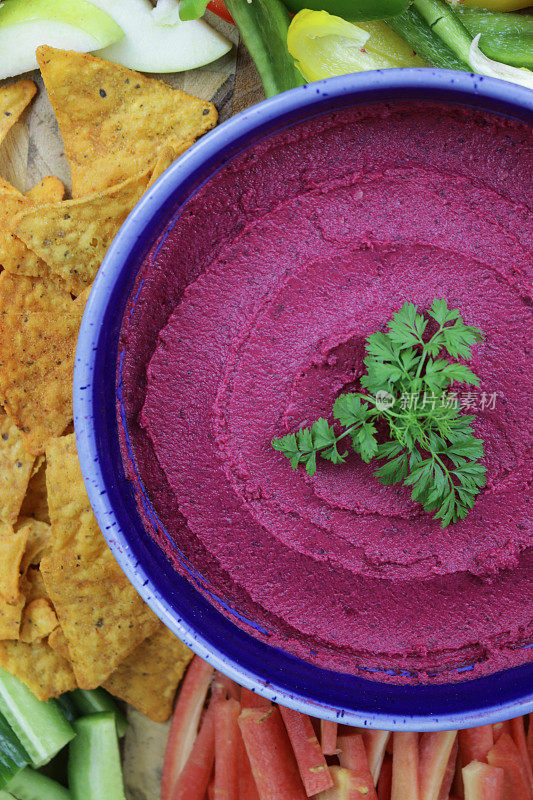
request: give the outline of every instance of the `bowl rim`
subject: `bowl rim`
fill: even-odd
[[[116,236],[101,266],[85,309],[76,349],[73,392],[75,433],[81,469],[91,504],[101,529],[119,565],[140,595],[167,627],[197,654],[239,683],[270,699],[305,713],[362,727],[421,731],[455,729],[490,723],[533,711],[533,665],[528,664],[488,676],[449,684],[434,684],[430,690],[445,686],[456,703],[475,683],[484,682],[483,701],[472,709],[412,715],[405,709],[400,713],[377,707],[360,711],[348,704],[325,705],[297,687],[299,682],[286,675],[288,686],[269,681],[243,666],[211,642],[204,629],[201,633],[174,610],[170,602],[155,586],[153,578],[140,563],[130,545],[127,532],[119,524],[100,462],[101,442],[95,429],[96,399],[92,390],[106,311],[114,290],[141,236],[168,198],[211,158],[216,157],[257,130],[289,113],[298,114],[321,103],[350,98],[354,104],[406,97],[446,101],[462,105],[485,106],[498,113],[525,115],[533,122],[533,92],[523,87],[469,73],[426,68],[381,70],[338,77],[299,87],[254,105],[228,120],[202,138],[161,176],[134,208]],[[498,680],[513,687],[516,674],[516,683],[529,689],[502,702],[498,702]],[[372,692],[372,687],[386,687],[390,690],[399,685],[354,677],[360,684],[361,697]],[[300,117],[307,120],[315,113]]]

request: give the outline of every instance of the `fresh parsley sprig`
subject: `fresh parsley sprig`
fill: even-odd
[[[387,331],[371,334],[366,341],[365,375],[361,376],[360,385],[368,393],[354,392],[339,396],[333,407],[333,417],[344,430],[340,433],[323,417],[310,426],[272,441],[272,447],[286,456],[295,470],[303,464],[311,477],[317,469],[317,456],[339,465],[346,461],[347,451],[338,448],[345,438],[367,464],[375,458],[385,462],[373,473],[384,485],[402,483],[411,487],[411,498],[441,521],[442,528],[466,517],[486,479],[485,467],[479,461],[484,456],[483,441],[475,437],[472,427],[474,416],[461,414],[457,402],[451,402],[447,390],[454,382],[479,386],[479,378],[464,364],[453,359],[471,359],[471,347],[484,338],[481,329],[465,324],[458,310],[448,308],[446,301],[435,299],[425,317],[413,303],[407,302],[389,321]],[[388,439],[382,442],[378,436],[377,423],[388,431]],[[434,333],[425,335],[431,320]]]

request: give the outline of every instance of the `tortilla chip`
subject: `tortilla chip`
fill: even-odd
[[[192,142],[216,125],[217,111],[212,104],[171,88],[166,84],[115,64],[89,55],[42,46],[37,49],[37,58],[43,79],[64,140],[66,156],[71,168],[73,197],[85,196],[123,182],[137,173],[141,165],[149,167],[155,163],[160,149],[166,140],[173,136],[178,142]]]
[[[137,594],[117,564],[100,531],[88,500],[78,461],[74,434],[51,440],[46,449],[48,498],[52,528],[51,547],[40,566],[48,592],[67,640],[73,667],[79,686],[88,689],[98,687],[140,643],[157,629],[159,622]]]
[[[65,188],[62,182],[56,176],[46,176],[30,190],[25,194],[26,198],[37,204],[44,204],[60,202],[64,199],[65,193]]]
[[[49,600],[43,578],[39,568],[37,567],[30,566],[22,580],[24,585],[23,590],[26,600],[26,604],[38,599],[44,599]]]
[[[21,518],[17,525],[17,530],[25,532],[27,536],[27,541],[20,568],[24,574],[30,565],[38,565],[47,551],[50,541],[50,525],[45,522],[34,519],[27,519]]]
[[[36,85],[30,80],[21,80],[11,84],[0,88],[0,143],[1,143],[14,123],[16,122],[35,94],[37,90]]]
[[[40,700],[46,700],[77,688],[74,674],[69,663],[44,642],[38,642],[31,644],[20,642],[11,642],[1,641],[0,646],[0,666],[23,681]]]
[[[48,508],[46,481],[46,462],[38,456],[35,463],[39,464],[39,468],[31,478],[20,511],[20,517],[25,518],[33,518],[46,523],[50,523]]]
[[[24,595],[21,593],[15,603],[9,603],[0,597],[0,640],[18,640],[23,609],[26,601]]]
[[[28,454],[26,436],[15,424],[10,416],[0,412],[0,520],[13,525],[17,519],[28,487],[34,464],[34,458]]]
[[[32,209],[37,210],[40,205],[15,190],[5,190],[0,188],[0,264],[8,271],[15,275],[20,276],[40,277],[55,283],[66,291],[78,294],[85,288],[74,275],[69,276],[67,283],[62,283],[60,278],[54,275],[47,264],[26,246],[14,233],[14,225],[19,214],[25,210]],[[50,194],[50,201],[52,201],[54,191],[57,197],[57,187],[46,185],[42,188],[36,187],[31,192],[41,193],[47,190]]]
[[[146,190],[150,172],[146,171],[117,186],[86,198],[37,207],[21,213],[15,221],[15,232],[25,245],[47,263],[50,269],[68,283],[76,281],[86,286],[91,284],[112,241],[127,216]]]
[[[20,627],[19,640],[30,644],[34,642],[40,641],[45,638],[58,627],[58,622],[57,617],[49,601],[43,598],[39,598],[32,601],[26,605],[23,611]]]
[[[60,434],[72,419],[72,385],[75,347],[84,306],[85,297],[72,301],[70,294],[40,280],[11,276],[4,272],[0,277],[0,400],[17,425],[27,434],[28,448],[35,455],[42,453],[47,440]]]
[[[173,702],[177,687],[193,654],[190,650],[177,639],[168,629],[161,625],[158,631],[148,638],[131,653],[110,676],[104,684],[105,688],[112,694],[124,700],[153,720],[159,722],[167,721],[172,712]]]
[[[14,531],[9,525],[3,525],[0,531],[0,595],[7,603],[16,603],[19,598],[20,592],[20,574],[21,562],[26,546],[28,534],[27,531]]]
[[[70,662],[70,655],[67,640],[61,628],[58,625],[50,634],[48,638],[48,643],[51,648],[65,659]]]
[[[166,141],[160,151],[148,184],[149,189],[161,175],[174,161],[194,143],[194,141],[185,142],[174,139]]]

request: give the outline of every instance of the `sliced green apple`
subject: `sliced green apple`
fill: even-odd
[[[202,20],[187,22],[180,21],[175,3],[175,14],[168,0],[159,1],[158,8],[154,9],[149,0],[91,0],[95,5],[109,13],[124,31],[126,37],[110,46],[98,51],[96,55],[127,67],[147,72],[177,72],[198,67],[216,60],[228,52],[232,43]]]
[[[105,11],[86,0],[5,0],[0,6],[0,79],[23,73],[37,67],[35,56],[36,48],[42,44],[84,52],[106,47],[124,36],[122,29]]]

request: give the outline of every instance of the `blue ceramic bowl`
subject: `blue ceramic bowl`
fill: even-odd
[[[246,633],[215,609],[194,585],[176,573],[167,557],[145,530],[123,468],[115,413],[117,346],[124,308],[140,264],[173,212],[226,161],[260,139],[290,125],[330,111],[369,102],[408,99],[443,101],[498,112],[533,124],[533,92],[508,83],[459,72],[423,69],[379,71],[340,77],[295,89],[252,107],[208,134],[169,168],[133,210],[114,241],[99,272],[84,315],[77,348],[74,384],[74,412],[78,450],[87,490],[99,524],[120,566],[149,606],[173,632],[203,658],[241,684],[283,704],[311,714],[356,725],[395,730],[437,730],[473,726],[509,718],[533,710],[533,663],[490,676],[443,685],[395,685],[321,669],[261,642]]]

